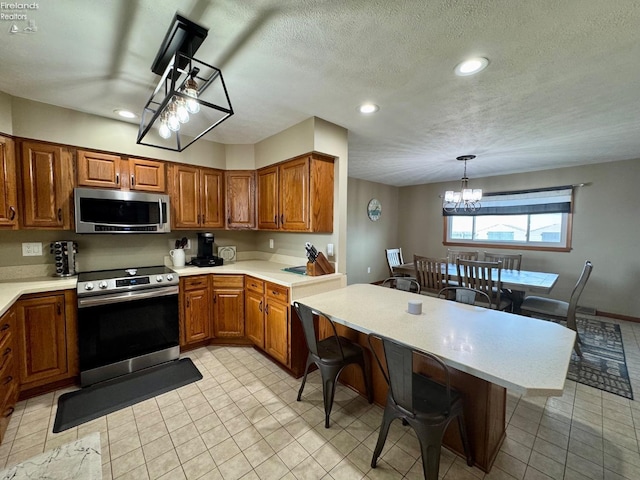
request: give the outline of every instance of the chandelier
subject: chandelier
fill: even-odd
[[[468,186],[469,179],[466,173],[466,165],[467,161],[472,160],[477,157],[474,155],[464,155],[456,158],[459,161],[464,161],[464,174],[461,180],[461,190],[455,192],[450,190],[446,191],[444,196],[443,209],[445,212],[450,213],[461,211],[468,212],[473,212],[481,208],[480,201],[482,197],[482,189],[470,189]]]
[[[139,144],[180,152],[234,114],[220,69],[202,62],[194,57],[195,52],[207,36],[207,30],[177,14],[162,43],[152,67],[154,73],[162,75],[154,91],[143,109],[137,140]]]

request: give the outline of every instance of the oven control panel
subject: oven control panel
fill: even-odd
[[[138,276],[134,276],[123,278],[115,278],[96,280],[78,281],[77,288],[78,295],[95,295],[100,293],[125,291],[152,288],[162,286],[170,286],[179,284],[179,278],[177,274],[173,273],[168,273],[164,274],[159,274]]]

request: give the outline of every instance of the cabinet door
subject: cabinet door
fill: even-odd
[[[17,183],[14,142],[12,139],[0,136],[0,227],[14,229],[18,229],[17,206]]]
[[[257,346],[264,349],[264,299],[263,295],[248,290],[246,293],[245,310],[245,328],[246,336]]]
[[[216,290],[214,292],[214,337],[243,337],[245,332],[244,325],[244,294],[243,290]]]
[[[258,207],[258,229],[277,229],[279,225],[278,194],[278,166],[260,169],[257,173]]]
[[[255,171],[226,171],[225,175],[226,199],[226,228],[233,229],[253,229],[256,227],[255,206],[255,186],[256,182]]]
[[[22,147],[22,168],[23,216],[23,228],[71,229],[71,199],[74,183],[70,151],[58,146],[33,142],[23,142]]]
[[[171,166],[170,173],[172,187],[170,193],[172,213],[172,228],[181,229],[197,229],[200,225],[199,221],[200,217],[199,206],[199,169],[182,165]]]
[[[140,191],[157,192],[164,193],[166,190],[165,178],[166,180],[165,167],[165,162],[135,158],[129,158],[130,189]]]
[[[224,206],[223,177],[223,171],[210,169],[201,169],[201,187],[200,192],[201,212],[202,216],[201,221],[201,226],[205,228],[224,228],[224,218],[223,214]]]
[[[280,165],[279,173],[280,205],[280,228],[287,231],[308,231],[310,226],[309,219],[309,158],[307,157],[302,159],[290,161]]]
[[[19,360],[18,367],[21,385],[28,384],[43,384],[65,375],[68,371],[65,312],[65,295],[50,295],[41,297],[19,300],[16,305],[17,321],[17,347]]]
[[[119,156],[87,151],[77,150],[77,171],[78,185],[91,187],[114,188],[120,188],[121,184],[121,159]]]
[[[185,343],[192,343],[208,339],[211,335],[211,315],[209,289],[199,289],[184,292],[184,302],[185,308],[184,313]]]
[[[272,301],[268,301],[266,309],[265,322],[265,350],[274,358],[283,364],[288,365],[289,359],[289,308],[287,304]]]

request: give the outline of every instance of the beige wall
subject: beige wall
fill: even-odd
[[[349,284],[358,283],[370,283],[382,280],[389,276],[384,249],[400,246],[398,231],[399,223],[398,219],[399,205],[399,188],[352,178],[348,178],[348,201],[347,258],[347,280]],[[367,205],[372,198],[376,198],[382,203],[382,217],[376,223],[368,219],[367,212]],[[371,273],[367,273],[367,267],[371,267]]]
[[[594,270],[583,294],[581,304],[605,312],[640,317],[640,296],[636,293],[640,270],[640,256],[638,250],[640,199],[637,193],[637,186],[640,181],[640,160],[624,161],[485,178],[471,179],[470,184],[490,192],[593,182],[593,184],[575,189],[575,208],[573,218],[573,249],[569,252],[523,251],[523,269],[555,272],[561,275],[552,293],[552,297],[567,300],[586,259],[593,262]],[[399,201],[400,243],[404,251],[431,256],[445,256],[447,247],[442,244],[441,194],[449,187],[458,188],[459,182],[451,182],[401,188]]]
[[[12,115],[12,97],[0,91],[0,133],[11,135],[13,134]]]

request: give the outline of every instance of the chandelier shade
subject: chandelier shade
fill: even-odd
[[[473,189],[469,188],[469,179],[466,173],[466,165],[467,161],[472,160],[477,157],[474,155],[465,155],[455,158],[459,161],[464,161],[464,173],[461,179],[461,187],[460,191],[447,190],[444,195],[443,208],[443,213],[450,213],[462,211],[467,212],[474,212],[481,208],[482,189]]]

